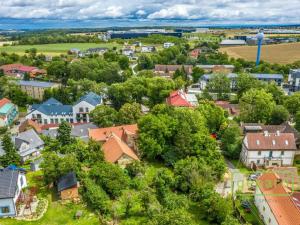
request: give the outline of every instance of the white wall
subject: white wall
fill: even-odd
[[[92,105],[84,101],[82,101],[77,104],[73,106],[73,116],[74,122],[81,122],[76,120],[76,114],[81,112],[78,110],[81,108],[83,108],[83,112],[86,113],[86,108],[88,108],[87,121],[88,122],[90,122],[90,119],[88,114],[93,110],[94,110],[95,106]]]
[[[2,217],[9,216],[15,216],[16,212],[16,211],[13,199],[11,198],[7,199],[0,199],[0,218]],[[3,207],[9,207],[9,213],[5,214],[2,214],[2,210],[1,209]]]
[[[264,196],[260,190],[258,186],[257,185],[255,196],[255,204],[259,212],[265,223],[265,224],[270,225],[279,225],[276,220],[273,213],[270,208]]]
[[[50,124],[52,118],[54,121],[55,124],[55,119],[58,119],[58,123],[60,123],[62,119],[64,120],[69,119],[69,123],[71,118],[72,119],[73,119],[73,115],[69,115],[69,114],[63,116],[61,115],[53,115],[49,116],[42,113],[36,110],[35,110],[31,112],[27,115],[26,114],[26,119],[34,119],[32,115],[34,114],[35,116],[35,118],[37,118],[36,115],[39,114],[41,115],[41,124],[45,125],[44,121],[45,119],[47,120],[47,124]]]

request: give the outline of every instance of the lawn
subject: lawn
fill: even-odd
[[[299,55],[300,47],[300,42],[296,43],[279,44],[273,45],[263,45],[262,48],[261,60],[263,60],[270,63],[274,63],[285,64],[292,63],[296,61],[300,60],[300,53]],[[252,61],[255,61],[256,57],[257,47],[255,46],[239,46],[237,47],[224,47],[220,49],[221,52],[225,52],[231,57],[237,58],[241,58]]]
[[[55,55],[66,54],[68,50],[72,49],[73,48],[77,48],[81,50],[85,50],[89,48],[104,47],[110,48],[111,49],[114,47],[120,48],[121,46],[120,44],[114,43],[61,43],[59,44],[51,44],[31,45],[24,45],[8,46],[0,47],[0,52],[14,53],[19,54],[24,54],[26,50],[30,49],[31,48],[36,48],[38,52],[38,53],[42,53],[46,55]]]
[[[44,186],[41,178],[40,178],[42,174],[41,171],[36,172],[29,172],[27,175],[27,180],[30,187],[38,187],[39,191],[38,197],[43,197],[48,199],[49,203],[48,209],[44,216],[39,220],[34,222],[20,221],[13,219],[0,219],[0,224],[3,225],[63,225],[98,225],[99,221],[96,215],[88,210],[86,206],[81,203],[77,204],[72,203],[66,204],[61,204],[56,195],[56,191],[48,188]],[[76,214],[77,210],[82,210],[84,215],[79,219],[74,219],[74,215]]]

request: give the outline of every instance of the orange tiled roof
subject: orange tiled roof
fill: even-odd
[[[262,175],[258,180],[258,185],[276,219],[279,225],[300,225],[300,211],[292,200],[291,196],[287,193],[281,181],[278,184],[278,176],[274,173],[270,172]]]
[[[293,133],[281,133],[278,135],[275,133],[269,133],[266,135],[263,133],[247,133],[245,137],[245,141],[247,149],[250,150],[294,150],[298,149],[296,147],[294,135]]]
[[[117,136],[113,133],[112,133],[105,143],[102,146],[102,147],[104,154],[105,160],[109,162],[114,163],[118,161],[123,155],[125,155],[135,160],[139,160],[139,159],[132,149],[124,142]]]
[[[9,99],[5,98],[4,98],[0,100],[0,108],[6,104],[8,103],[12,103],[11,102]]]
[[[104,128],[90,129],[89,132],[89,137],[94,140],[104,142],[109,137],[111,133],[113,133],[118,137],[123,140],[124,136],[124,132],[126,133],[137,134],[138,129],[137,124],[134,124],[130,125],[126,125],[111,127]]]

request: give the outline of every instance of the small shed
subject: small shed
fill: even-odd
[[[58,191],[62,200],[75,200],[79,198],[78,187],[79,189],[79,183],[77,179],[76,174],[73,172],[69,172],[69,173],[65,175],[60,178],[57,185]]]

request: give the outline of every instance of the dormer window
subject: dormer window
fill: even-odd
[[[285,140],[285,145],[289,145],[289,144],[288,140]]]
[[[273,147],[274,146],[276,145],[276,141],[274,140],[272,140]]]
[[[260,141],[258,140],[256,141],[257,145],[260,145]]]

